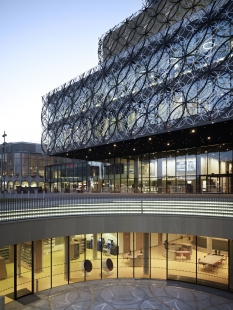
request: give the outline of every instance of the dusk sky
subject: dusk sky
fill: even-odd
[[[142,7],[142,0],[91,0],[87,1],[75,0],[0,0],[0,92],[1,96],[0,103],[0,131],[1,137],[5,129],[7,134],[6,141],[11,142],[23,141],[40,143],[41,135],[41,110],[42,104],[41,97],[53,89],[97,65],[98,61],[98,38],[110,29],[137,11]],[[4,142],[2,136],[0,143]]]

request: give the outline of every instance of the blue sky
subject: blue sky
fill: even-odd
[[[6,141],[11,142],[23,141],[40,143],[41,135],[41,110],[42,104],[41,97],[53,89],[93,67],[98,64],[98,38],[106,32],[142,7],[142,0],[88,0],[84,1],[78,0],[0,0],[0,135],[6,130],[7,136]]]

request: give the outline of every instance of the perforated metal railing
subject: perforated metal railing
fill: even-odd
[[[200,197],[201,198],[179,197],[144,197],[104,197],[94,198],[90,197],[82,198],[77,198],[71,197],[69,198],[56,198],[34,199],[8,199],[0,201],[0,222],[4,222],[22,220],[54,217],[75,216],[91,215],[126,214],[150,214],[171,215],[194,216],[222,217],[227,218],[233,218],[233,198],[224,198],[218,197],[214,198]]]

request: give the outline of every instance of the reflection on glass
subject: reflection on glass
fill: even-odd
[[[54,241],[54,245],[52,247],[52,286],[54,287],[66,284],[68,283],[68,237],[56,237]]]
[[[192,245],[195,241],[195,236],[186,235],[172,234],[168,234],[168,238],[166,248],[167,246],[168,268],[168,278],[177,280],[178,279],[182,279],[188,282],[194,282],[195,284],[196,278],[196,252]]]
[[[228,241],[227,239],[207,237],[203,236],[197,236],[197,242],[196,246],[197,250],[197,260],[198,264],[197,275],[197,283],[204,284],[212,286],[216,286],[220,288],[226,288],[228,283]]]
[[[85,277],[86,275],[86,280],[93,280],[100,279],[101,277],[101,263],[103,247],[105,246],[105,238],[101,237],[101,234],[94,234],[90,235],[90,234],[86,236],[87,239],[86,246],[87,244],[86,257],[85,259],[90,261],[91,263],[89,270],[87,268],[86,272]],[[91,270],[90,272],[88,271]]]
[[[134,250],[134,233],[119,233],[118,236],[119,251],[118,262],[118,277],[121,278],[131,278],[135,275],[133,275],[133,270]]]
[[[84,235],[73,235],[75,236],[70,236],[70,281],[71,283],[84,281],[85,280],[85,276],[83,270],[83,262],[85,259],[86,240]]]
[[[105,279],[112,278],[116,278],[117,276],[117,256],[119,252],[119,248],[117,242],[117,233],[105,233],[101,235],[105,242],[102,251],[102,278]]]
[[[34,277],[35,281],[34,283],[35,291],[41,291],[47,289],[51,287],[51,258],[52,252],[51,250],[53,246],[54,248],[55,243],[55,239],[53,238],[54,239],[50,239],[38,240],[34,241]],[[38,284],[38,289],[37,287]]]
[[[164,279],[166,279],[166,259],[165,246],[164,244],[166,240],[166,234],[158,233],[151,233],[151,278]]]

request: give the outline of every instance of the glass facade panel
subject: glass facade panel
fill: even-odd
[[[186,153],[186,192],[189,193],[194,193],[198,192],[196,176],[197,163],[196,162],[196,148],[192,148],[194,149],[188,149]]]
[[[52,239],[48,238],[50,239],[38,240],[34,241],[34,287],[36,292],[37,286],[37,282],[38,284],[38,291],[41,291],[46,289],[51,288],[51,270],[52,248],[53,248],[55,244],[55,240],[53,237]]]
[[[25,242],[14,246],[0,247],[0,294],[6,296],[6,303],[14,300],[14,261],[16,261],[16,298],[21,297],[36,291],[40,291],[65,284],[93,280],[116,278],[143,278],[179,280],[218,288],[226,290],[228,289],[232,290],[231,269],[227,266],[231,266],[232,241],[227,239],[201,236],[158,233],[130,232],[132,233],[111,233],[78,235]],[[34,288],[31,284],[34,279]],[[18,249],[15,253],[13,248]],[[32,263],[34,256],[34,265]],[[34,266],[34,272],[31,271]]]
[[[133,278],[134,276],[134,267],[133,269],[134,263],[135,254],[134,249],[134,233],[119,233],[118,236],[119,251],[118,262],[118,277],[121,278]]]
[[[208,174],[210,175],[215,174],[219,174],[219,147],[218,145],[208,146]],[[210,185],[212,185],[211,183]]]
[[[61,285],[68,284],[68,237],[56,237],[54,241],[54,245],[52,248],[52,287],[60,286]]]
[[[0,248],[0,294],[1,296],[5,296],[5,303],[11,302],[14,298],[14,247],[12,244],[11,246],[7,246]]]
[[[87,264],[87,267],[85,267],[86,272],[85,273],[86,280],[94,280],[101,279],[101,262],[102,258],[103,250],[106,244],[106,242],[105,238],[100,235],[102,234],[95,234],[91,235],[87,235],[89,240],[92,244],[92,249],[87,249],[86,251],[85,260]],[[85,238],[85,240],[85,246],[87,243]]]
[[[118,255],[119,251],[118,240],[118,234],[116,233],[105,233],[101,235],[104,240],[105,240],[105,244],[103,248],[102,257],[102,277],[103,279],[112,278],[117,278],[118,262]]]
[[[85,275],[83,269],[83,262],[85,259],[85,249],[89,247],[91,246],[87,243],[87,247],[85,245],[86,242],[85,235],[75,235],[70,237],[70,283],[78,282],[86,280],[85,279]]]
[[[168,278],[170,279],[187,281],[188,282],[196,282],[196,252],[193,248],[193,239],[195,239],[195,236],[191,236],[174,234],[168,234],[167,254],[168,260]]]
[[[216,286],[220,288],[225,288],[228,283],[228,240],[224,239],[201,236],[197,236],[197,242],[196,246],[197,252],[197,260],[198,264],[197,273],[197,283],[202,284],[213,286]]]
[[[151,233],[151,278],[162,279],[166,279],[166,234],[158,233]]]
[[[76,191],[77,186],[83,189],[88,189],[94,192],[101,192],[144,193],[197,193],[208,192],[233,193],[232,152],[232,144],[228,144],[173,150],[165,152],[147,154],[135,156],[129,156],[126,158],[113,158],[104,160],[101,162],[87,162],[71,163],[46,167],[46,183],[49,183],[52,192],[61,191]]]
[[[17,268],[16,272],[17,280],[16,278],[17,288],[16,294],[17,298],[18,298],[28,294],[32,293],[32,242],[23,242],[25,243],[18,244],[17,247],[17,252],[16,256],[17,262]]]

